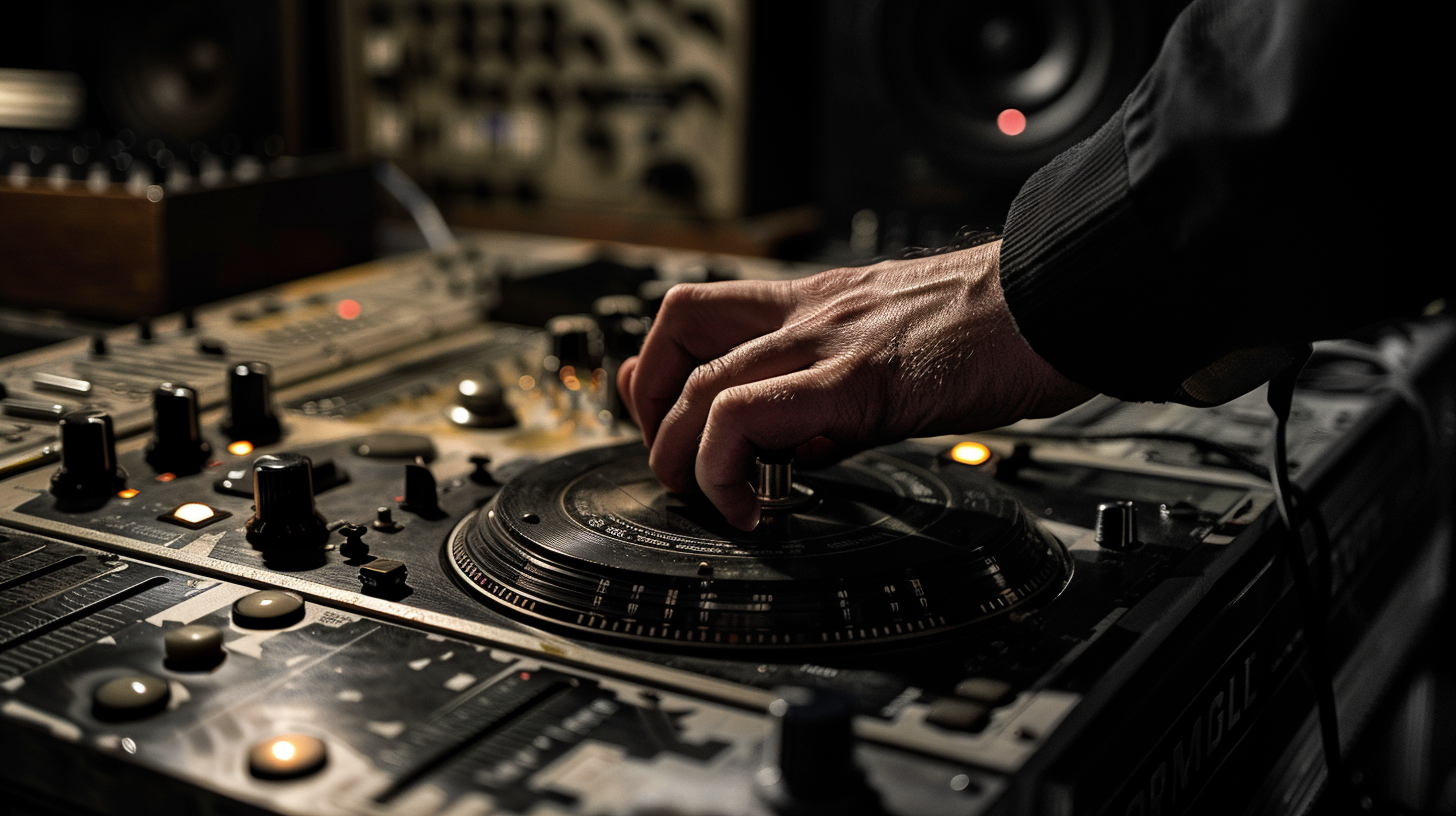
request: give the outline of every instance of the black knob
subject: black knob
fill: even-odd
[[[769,706],[774,728],[764,751],[763,764],[758,779],[766,796],[780,811],[823,813],[874,813],[876,799],[854,761],[853,713],[848,698],[837,692],[804,688],[779,689],[780,697]]]
[[[108,413],[98,410],[82,410],[66,414],[59,420],[62,460],[61,466],[52,477],[50,489],[62,502],[80,507],[101,502],[125,486],[126,473],[117,463],[113,424]]]
[[[577,376],[588,375],[595,368],[600,357],[601,342],[595,321],[590,315],[565,315],[552,318],[547,322],[546,327],[552,343],[551,357],[558,361],[555,370],[570,366],[577,370]],[[553,368],[548,361],[548,369]]]
[[[141,318],[137,324],[137,336],[139,341],[144,342],[151,342],[154,338],[154,332],[152,323],[149,318]]]
[[[473,466],[473,470],[469,477],[474,482],[481,485],[496,485],[497,483],[491,473],[489,472],[488,467],[491,462],[491,457],[484,455],[471,455],[468,460]]]
[[[339,552],[347,558],[356,558],[368,555],[369,547],[363,540],[363,536],[368,532],[369,528],[363,525],[350,523],[340,527],[339,531],[345,540],[339,547]]]
[[[102,334],[96,334],[91,337],[90,344],[90,352],[92,356],[100,357],[105,356],[109,353],[108,341],[106,336]]]
[[[503,389],[495,379],[487,376],[464,379],[456,385],[456,405],[447,413],[451,421],[467,427],[496,428],[513,426],[518,422],[513,411],[505,399]]]
[[[248,362],[232,366],[229,375],[229,412],[221,427],[223,433],[233,440],[247,440],[258,446],[266,445],[278,440],[281,435],[281,427],[273,408],[271,373],[271,366],[261,362]]]
[[[404,499],[400,506],[404,510],[426,518],[437,518],[444,515],[439,506],[436,480],[428,467],[421,463],[406,465]]]
[[[642,299],[631,295],[611,295],[598,298],[593,304],[593,309],[603,340],[603,353],[606,358],[621,361],[637,353],[647,330],[644,316],[646,307]]]
[[[1115,550],[1125,550],[1130,548],[1137,542],[1136,516],[1133,502],[1125,500],[1098,504],[1095,531],[1096,541],[1100,547]]]
[[[247,539],[261,550],[281,548],[305,551],[324,544],[329,535],[324,518],[315,510],[311,459],[295,452],[260,456],[253,464],[255,513],[246,523]]]
[[[157,471],[183,475],[197,473],[207,463],[212,448],[202,437],[199,424],[197,391],[185,385],[165,383],[153,391],[153,432],[146,449],[146,462]]]

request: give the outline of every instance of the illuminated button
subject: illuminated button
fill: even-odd
[[[227,446],[227,450],[232,454],[236,456],[245,456],[253,451],[253,446],[251,442],[244,440],[231,443]]]
[[[297,596],[286,592],[274,590],[265,590],[252,593],[234,602],[232,619],[234,623],[241,627],[255,629],[278,629],[290,626],[303,619],[305,611],[304,602]]]
[[[316,737],[300,734],[285,734],[265,739],[255,744],[249,752],[249,770],[254,776],[265,779],[292,779],[315,773],[327,763],[327,745]]]
[[[164,710],[170,698],[169,684],[165,679],[145,674],[131,674],[114,679],[98,687],[93,694],[93,710],[98,719],[111,720],[125,720],[136,719],[152,715]]]
[[[960,463],[974,466],[983,464],[991,458],[991,452],[988,447],[980,443],[967,441],[959,443],[952,448],[950,455],[953,460]]]
[[[229,511],[222,510],[199,502],[190,502],[182,505],[170,512],[159,516],[159,520],[175,524],[192,529],[200,529],[232,515]]]
[[[223,650],[224,637],[222,630],[214,626],[199,624],[191,624],[168,632],[164,637],[166,662],[169,668],[207,668],[221,661],[225,654]]]

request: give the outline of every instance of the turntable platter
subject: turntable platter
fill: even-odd
[[[507,484],[485,508],[459,526],[447,546],[447,556],[459,578],[488,601],[532,622],[644,645],[695,646],[710,650],[839,647],[899,642],[1029,611],[1053,599],[1071,577],[1071,560],[1060,543],[1030,520],[1018,503],[981,472],[909,448],[864,453],[828,469],[798,474],[796,482],[808,496],[791,510],[766,512],[758,529],[747,533],[728,526],[705,500],[669,494],[652,475],[643,446],[636,443],[582,452],[541,464]]]

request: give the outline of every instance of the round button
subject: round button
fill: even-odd
[[[219,662],[224,656],[223,646],[224,638],[222,630],[214,626],[199,624],[191,624],[168,632],[164,637],[165,656],[168,664],[186,667],[207,667]]]
[[[293,779],[311,774],[322,768],[327,762],[327,745],[316,737],[300,734],[285,734],[262,740],[253,745],[249,753],[249,770],[255,776],[266,779]]]
[[[252,593],[237,600],[233,605],[233,622],[241,627],[255,629],[278,629],[290,626],[303,619],[305,610],[304,601],[297,596],[287,592],[272,590],[265,590]]]
[[[98,719],[115,720],[137,719],[158,713],[164,709],[170,699],[170,687],[165,679],[145,674],[129,674],[110,681],[97,688],[93,695],[93,710]]]

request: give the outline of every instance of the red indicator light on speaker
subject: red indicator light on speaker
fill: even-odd
[[[340,301],[337,305],[336,312],[339,317],[346,320],[352,320],[358,317],[362,310],[361,304],[357,300],[351,299],[346,299]]]
[[[1026,116],[1017,109],[1005,109],[997,117],[997,126],[1005,135],[1014,136],[1021,134],[1026,128]]]

